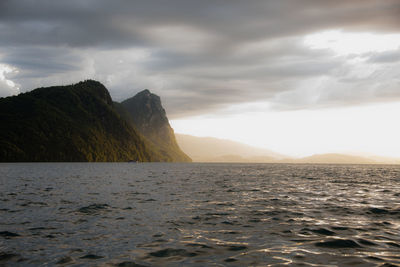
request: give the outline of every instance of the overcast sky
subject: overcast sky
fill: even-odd
[[[0,0],[0,96],[6,96],[44,86],[74,83],[86,79],[96,79],[105,84],[115,101],[121,101],[146,88],[160,95],[170,118],[179,119],[210,114],[243,113],[243,107],[254,109],[264,108],[272,112],[298,110],[317,110],[400,102],[400,0],[241,0],[148,0],[144,1],[100,0]]]
[[[107,86],[116,101],[132,96],[137,91],[147,88],[161,95],[171,117],[201,114],[237,103],[260,101],[270,101],[273,107],[281,109],[314,108],[336,105],[358,104],[363,102],[390,101],[399,99],[399,68],[400,56],[399,43],[387,51],[364,51],[360,53],[339,55],[327,47],[313,47],[306,42],[307,36],[324,31],[341,30],[345,33],[364,32],[379,34],[400,34],[400,1],[396,0],[262,0],[258,1],[216,0],[164,0],[135,1],[105,0],[71,0],[65,1],[43,0],[0,0],[0,95],[4,96],[42,86],[73,83],[88,78],[100,80]],[[365,71],[361,73],[353,68],[355,60]]]

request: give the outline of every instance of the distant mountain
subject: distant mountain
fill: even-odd
[[[318,163],[325,164],[400,164],[400,159],[382,157],[376,156],[363,156],[343,154],[333,153],[329,153],[327,154],[316,154],[311,156],[298,159],[293,159],[283,160],[284,162],[295,163],[315,163],[320,164]]]
[[[176,141],[174,132],[170,125],[164,109],[162,106],[160,97],[152,93],[148,90],[143,90],[133,97],[121,102],[122,110],[121,115],[131,122],[131,124],[157,148],[162,155],[173,158],[174,161],[189,162],[192,160],[181,150]]]
[[[227,162],[250,163],[299,163],[322,164],[400,164],[400,159],[375,156],[371,155],[366,156],[331,153],[325,154],[318,154],[307,157],[299,158],[294,158],[282,155],[269,150],[257,148],[233,141],[208,137],[198,137],[181,134],[176,134],[176,138],[180,147],[186,153],[196,162]]]
[[[0,98],[0,161],[4,162],[23,161],[30,161],[34,162],[43,161],[132,161],[176,161],[173,157],[164,154],[143,137],[127,120],[120,115],[120,107],[114,104],[106,88],[100,82],[89,80],[68,86],[57,86],[36,89],[30,92],[7,98]]]
[[[213,157],[201,160],[198,161],[201,162],[208,162],[219,163],[217,162],[224,163],[275,163],[280,161],[273,157],[265,156],[244,157],[237,155],[222,155],[224,156]]]
[[[373,154],[365,153],[353,153],[347,155],[362,157],[362,158],[366,158],[370,160],[372,160],[378,163],[389,164],[400,164],[400,158],[389,157],[379,156]]]
[[[198,137],[181,134],[176,134],[176,139],[179,145],[185,153],[189,155],[194,161],[201,162],[274,162],[285,158],[285,156],[266,149],[261,149],[257,148],[237,142],[221,139],[209,137]]]

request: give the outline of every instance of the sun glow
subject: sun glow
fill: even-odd
[[[400,114],[400,103],[385,103],[354,107],[316,110],[286,111],[273,111],[267,112],[259,110],[255,112],[241,112],[234,115],[225,115],[206,117],[198,117],[172,121],[171,123],[176,132],[199,136],[209,136],[237,141],[261,148],[267,148],[288,155],[298,157],[308,156],[313,154],[334,153],[356,153],[392,157],[400,157],[400,144],[398,140],[400,133],[400,125],[393,121],[393,114]]]
[[[331,30],[311,34],[306,36],[304,39],[304,44],[312,49],[330,49],[339,55],[360,54],[371,52],[382,52],[392,50],[400,49],[400,34],[384,34],[364,33],[344,32],[340,30]]]

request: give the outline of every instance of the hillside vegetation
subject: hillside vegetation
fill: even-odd
[[[162,152],[136,130],[134,126],[121,116],[112,100],[108,91],[102,84],[96,81],[89,80],[72,85],[41,88],[15,96],[0,99],[0,162],[15,162],[28,161],[33,162],[64,161],[68,162],[75,161],[170,161],[178,161],[171,156]]]

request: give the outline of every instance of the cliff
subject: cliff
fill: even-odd
[[[89,80],[72,85],[41,88],[12,97],[0,98],[0,162],[15,162],[28,161],[32,162],[67,161],[150,161],[175,161],[171,156],[163,154],[141,135],[130,122],[121,116],[117,106],[113,102],[107,90],[100,82]],[[149,117],[145,114],[141,113],[144,118],[142,124]]]
[[[133,97],[121,102],[122,110],[125,110],[127,114],[121,113],[122,116],[132,123],[130,124],[134,127],[157,148],[162,155],[173,158],[174,161],[186,162],[190,162],[191,160],[179,147],[176,141],[174,132],[170,125],[164,109],[162,106],[160,97],[152,93],[148,90],[143,90]]]

